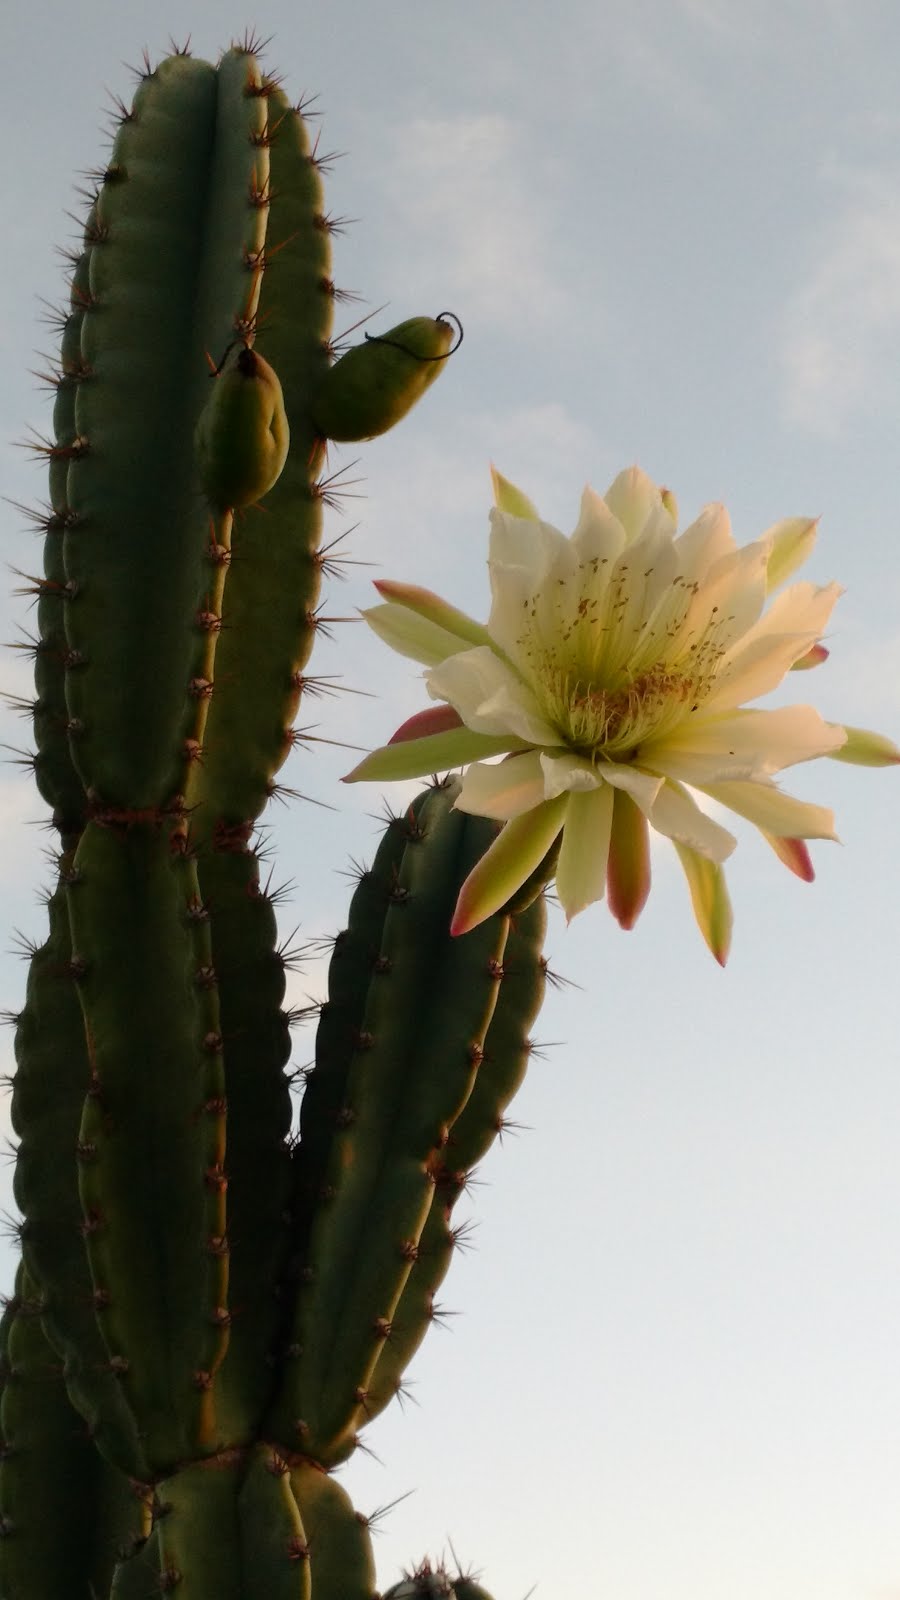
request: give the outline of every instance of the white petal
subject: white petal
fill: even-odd
[[[770,691],[778,685],[786,673],[820,638],[842,589],[835,583],[820,587],[806,582],[795,585],[778,596],[764,614],[721,660],[707,705],[719,709],[740,705]]]
[[[454,808],[467,813],[505,821],[537,806],[546,798],[544,776],[538,752],[528,751],[495,764],[478,762],[468,767],[463,776],[461,791]]]
[[[542,751],[540,755],[540,763],[544,778],[545,788],[543,798],[551,799],[564,792],[586,792],[598,789],[601,785],[601,778],[588,761],[575,755],[569,754],[554,757]]]
[[[740,710],[717,715],[695,714],[686,719],[668,737],[642,746],[638,755],[642,765],[701,787],[708,782],[743,778],[762,779],[785,767],[831,753],[843,743],[842,730],[824,722],[817,710],[807,706],[793,706],[770,710]]]
[[[726,508],[721,503],[712,503],[705,506],[698,517],[674,543],[680,571],[689,582],[702,582],[712,567],[725,556],[731,554],[738,548],[732,535],[730,519]]]
[[[662,505],[661,491],[640,468],[634,466],[619,473],[603,497],[609,509],[622,525],[629,542],[637,538],[643,530],[652,512]]]
[[[568,921],[589,904],[604,898],[613,811],[614,791],[604,785],[592,791],[572,794],[569,800],[555,880],[556,891]]]
[[[648,817],[662,785],[662,778],[636,769],[634,767],[606,762],[596,770],[606,783],[628,794]]]
[[[760,541],[737,549],[716,562],[697,591],[682,628],[672,647],[670,659],[683,658],[695,653],[697,647],[727,649],[755,623],[763,608],[767,594],[766,583],[767,549]]]
[[[812,551],[817,537],[818,519],[793,517],[781,520],[770,527],[763,536],[771,544],[767,571],[768,585],[770,592],[787,580],[806,560]]]
[[[495,504],[501,510],[519,517],[524,517],[534,520],[539,520],[539,513],[533,504],[523,491],[506,478],[492,465],[491,473]]]
[[[719,784],[705,784],[701,787],[709,796],[748,820],[767,833],[786,838],[818,838],[838,840],[834,828],[834,815],[830,809],[805,802],[784,793],[772,782],[726,782]]]
[[[433,698],[442,699],[454,706],[466,725],[476,731],[487,733],[513,733],[533,744],[554,746],[563,743],[559,735],[542,717],[537,703],[528,687],[513,669],[488,648],[473,648],[452,656],[426,674],[426,685]]]
[[[586,487],[582,495],[579,520],[571,541],[580,562],[615,563],[625,544],[625,532],[621,524],[602,498],[591,487]]]
[[[667,782],[662,787],[648,815],[649,824],[658,832],[678,842],[713,862],[720,863],[727,859],[737,845],[734,836],[703,812],[689,794],[678,784]]]

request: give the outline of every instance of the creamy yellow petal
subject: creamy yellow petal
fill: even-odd
[[[601,785],[601,777],[588,761],[581,757],[568,753],[558,756],[542,751],[539,758],[545,786],[545,798],[550,799],[564,792],[586,792],[598,789]]]
[[[735,781],[702,785],[703,792],[751,822],[768,834],[786,838],[819,838],[837,841],[834,825],[834,814],[830,809],[802,801],[781,791],[772,782],[750,782]]]
[[[743,709],[705,716],[701,711],[689,716],[666,738],[644,743],[636,756],[643,766],[702,788],[719,773],[722,779],[762,778],[791,765],[834,752],[843,742],[840,729],[825,722],[812,706],[791,706],[769,710]]]
[[[605,784],[595,790],[570,794],[555,880],[556,891],[568,921],[591,903],[604,899],[615,792]]]
[[[710,503],[704,507],[699,516],[674,542],[679,571],[688,582],[703,582],[712,568],[726,556],[732,554],[738,547],[732,535],[730,518],[726,509],[721,503]]]
[[[513,669],[490,649],[476,648],[452,656],[426,674],[426,687],[434,698],[446,700],[457,710],[468,727],[483,733],[511,733],[531,744],[552,746],[563,743],[561,737],[543,717],[531,690]]]
[[[540,521],[539,513],[531,501],[524,492],[498,472],[492,464],[491,473],[495,507],[514,516]]]
[[[621,524],[630,542],[638,537],[643,531],[651,514],[662,506],[662,498],[658,486],[637,466],[633,466],[619,473],[603,497],[609,509]]]
[[[464,775],[460,794],[454,807],[469,814],[485,816],[500,821],[506,821],[540,805],[546,798],[544,776],[538,751],[527,751],[495,764],[479,763],[469,766]]]
[[[815,545],[819,518],[793,518],[781,519],[769,528],[762,537],[770,543],[770,552],[767,568],[767,582],[770,593],[787,580],[807,559]]]
[[[648,820],[654,830],[713,862],[722,863],[733,852],[737,842],[733,835],[702,811],[687,791],[679,784],[668,782],[662,786],[648,814]]]

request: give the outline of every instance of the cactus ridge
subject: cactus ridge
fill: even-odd
[[[42,1328],[40,1293],[24,1267],[19,1269],[15,1296],[8,1305],[5,1320],[5,1380],[0,1411],[3,1450],[0,1465],[0,1592],[27,1600],[66,1594],[76,1600],[89,1600],[92,1583],[100,1593],[109,1593],[117,1545],[141,1524],[141,1504],[127,1478],[104,1462],[68,1397],[60,1363]]]
[[[91,197],[60,326],[52,438],[34,447],[49,465],[49,505],[27,515],[44,534],[43,576],[28,581],[37,599],[33,768],[61,844],[46,943],[33,949],[26,998],[17,1026],[13,1102],[23,1266],[0,1325],[0,1594],[7,1600],[142,1600],[172,1591],[187,1600],[375,1600],[370,1529],[329,1471],[355,1449],[358,1431],[393,1395],[428,1322],[456,1237],[450,1210],[518,1078],[521,1025],[506,1021],[509,950],[531,914],[501,912],[464,939],[449,938],[450,913],[462,881],[494,836],[495,825],[454,811],[455,782],[434,785],[388,826],[335,947],[296,1141],[291,1138],[287,965],[254,831],[290,752],[317,735],[297,722],[304,698],[326,685],[306,671],[322,618],[320,584],[339,561],[322,542],[324,511],[350,487],[328,444],[377,436],[403,417],[445,367],[453,335],[448,316],[412,318],[336,358],[331,240],[340,223],[325,210],[320,159],[301,114],[257,61],[258,42],[248,34],[211,66],[181,49],[144,71]],[[453,1593],[441,1575],[421,1568],[410,1594]]]
[[[464,940],[450,941],[449,918],[468,862],[482,853],[495,829],[452,808],[459,787],[452,780],[431,790],[417,814],[415,832],[406,842],[384,923],[381,945],[368,977],[361,1027],[352,1038],[347,1085],[326,1177],[327,1203],[316,1211],[291,1339],[304,1355],[296,1367],[297,1391],[288,1385],[280,1403],[305,1424],[301,1439],[278,1431],[288,1448],[301,1448],[328,1466],[351,1446],[358,1422],[365,1420],[366,1383],[390,1329],[393,1312],[415,1257],[434,1189],[428,1159],[470,1091],[499,985],[494,971],[505,941],[508,921],[499,915]]]

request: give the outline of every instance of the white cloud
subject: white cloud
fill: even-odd
[[[826,437],[833,437],[853,415],[878,413],[900,401],[900,204],[896,181],[831,173],[830,178],[848,189],[842,205],[834,206],[818,260],[789,303],[784,321],[784,414],[790,423]]]
[[[565,299],[557,277],[556,228],[547,213],[547,196],[556,192],[546,172],[535,174],[532,160],[523,159],[524,131],[506,116],[493,112],[442,118],[416,118],[395,129],[386,166],[388,197],[398,213],[398,234],[403,240],[403,281],[408,290],[419,283],[431,295],[436,281],[464,299],[469,316],[503,326],[558,317]]]

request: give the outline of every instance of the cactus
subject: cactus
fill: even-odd
[[[130,1600],[170,1592],[185,1600],[372,1600],[376,1586],[368,1528],[330,1474],[355,1449],[361,1429],[399,1392],[457,1238],[451,1210],[499,1128],[529,1056],[528,1030],[542,998],[545,909],[537,888],[460,939],[448,932],[459,885],[496,834],[496,824],[455,811],[456,780],[433,784],[388,825],[334,948],[297,1138],[292,1137],[284,951],[252,839],[294,733],[319,619],[322,511],[336,490],[326,470],[328,441],[375,437],[400,420],[444,369],[453,338],[450,315],[413,318],[337,357],[330,340],[335,291],[320,161],[303,121],[247,36],[214,66],[178,51],[145,70],[90,203],[61,326],[53,436],[35,447],[49,465],[49,504],[31,516],[45,534],[35,643],[34,774],[59,836],[58,874],[17,1025],[13,1103],[23,1264],[1,1325],[0,1596],[7,1600]],[[422,1569],[390,1593],[483,1596],[472,1581]]]

